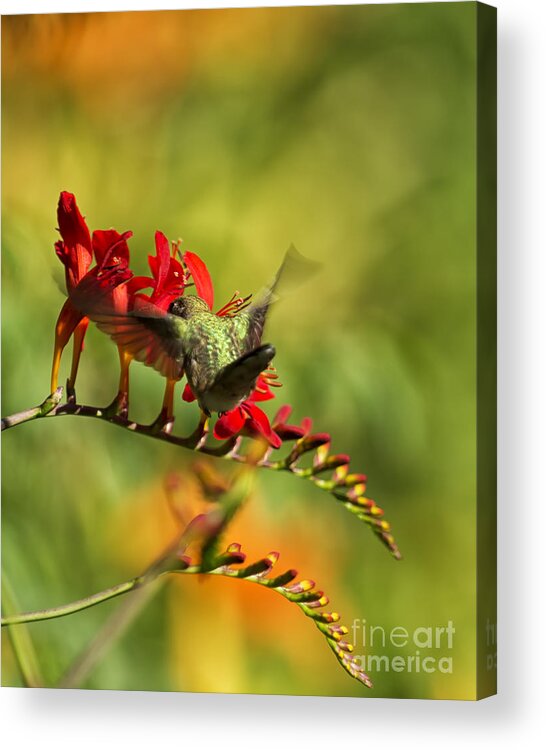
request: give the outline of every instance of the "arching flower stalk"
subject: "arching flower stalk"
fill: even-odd
[[[1,626],[13,626],[67,616],[144,587],[170,574],[195,575],[211,575],[244,580],[274,591],[299,608],[315,625],[325,638],[339,663],[348,674],[369,688],[373,685],[353,654],[354,646],[347,640],[348,628],[340,623],[339,612],[323,610],[329,603],[329,598],[316,585],[314,581],[305,578],[298,580],[298,570],[290,569],[276,575],[270,575],[279,558],[279,552],[273,551],[246,566],[246,556],[239,543],[232,543],[220,554],[210,553],[215,549],[219,537],[239,505],[245,498],[245,488],[233,486],[228,492],[235,490],[235,497],[230,498],[231,509],[216,507],[208,513],[196,516],[187,525],[179,538],[141,575],[76,601],[35,612],[15,613],[2,617]],[[188,547],[197,544],[197,553],[187,554]],[[63,687],[69,686],[63,681]]]
[[[184,555],[180,556],[180,566],[175,572],[179,574],[201,574],[214,575],[244,580],[275,591],[288,601],[296,604],[301,611],[312,620],[324,637],[339,663],[348,674],[371,689],[372,683],[353,654],[354,646],[345,637],[348,633],[347,627],[339,624],[340,616],[337,611],[324,611],[330,600],[321,590],[317,589],[314,580],[304,579],[294,582],[299,573],[294,568],[273,576],[269,575],[279,560],[279,553],[273,550],[261,559],[241,567],[246,561],[246,556],[239,543],[231,543],[224,553],[218,556],[211,567],[203,567],[202,563],[194,562],[190,556]]]

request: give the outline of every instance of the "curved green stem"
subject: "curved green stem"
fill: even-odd
[[[24,410],[7,417],[1,419],[1,431],[23,423],[39,418],[44,417],[55,410],[60,403],[62,396],[63,388],[59,387],[39,406]]]
[[[128,598],[122,609],[118,610],[66,672],[57,685],[63,688],[76,687],[86,678],[114,640],[120,636],[147,602],[156,587],[147,585],[153,583],[165,573],[215,575],[245,580],[272,589],[289,601],[295,603],[323,634],[341,666],[353,677],[369,687],[373,684],[352,656],[353,646],[344,639],[349,629],[336,623],[341,618],[337,612],[324,612],[322,608],[328,603],[328,597],[316,590],[314,582],[305,579],[296,584],[292,583],[298,572],[292,569],[275,577],[269,577],[268,573],[278,560],[278,553],[272,552],[264,558],[242,568],[232,568],[233,564],[241,564],[246,556],[240,552],[240,544],[229,546],[224,554],[217,555],[212,567],[206,568],[203,563],[193,564],[189,558],[178,555],[176,559],[170,554],[162,556],[144,575],[117,585],[80,600],[55,608],[17,615],[2,619],[2,626],[44,620],[67,615],[95,605],[125,593],[139,589],[133,596]]]
[[[61,617],[75,613],[91,607],[113,598],[131,591],[144,584],[147,581],[140,576],[131,580],[116,585],[87,597],[60,606],[40,610],[2,617],[1,622],[2,627],[10,625],[42,621]]]

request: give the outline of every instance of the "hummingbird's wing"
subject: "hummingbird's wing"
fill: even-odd
[[[164,376],[174,380],[182,377],[185,352],[184,346],[187,321],[167,313],[151,302],[139,301],[138,309],[126,312],[118,312],[108,289],[96,291],[94,287],[82,285],[78,286],[71,297],[75,306],[95,323],[99,329],[111,337],[118,346],[130,354],[134,359],[154,368]]]
[[[150,311],[140,312],[117,315],[96,313],[88,316],[97,324],[99,329],[110,336],[118,346],[130,354],[134,359],[152,367],[169,379],[178,380],[183,376],[183,364],[185,355],[184,336],[186,321],[169,314],[157,314]]]
[[[286,253],[282,263],[271,284],[259,294],[257,300],[249,308],[238,313],[232,320],[237,332],[244,331],[244,341],[243,350],[249,351],[257,348],[260,344],[266,319],[270,305],[296,289],[319,269],[321,264],[305,257],[299,253],[295,246],[291,245]]]
[[[257,378],[268,366],[275,355],[275,349],[271,344],[261,344],[265,322],[270,305],[282,296],[296,288],[318,268],[319,264],[304,258],[292,245],[287,252],[282,264],[271,284],[263,290],[254,304],[230,318],[224,319],[226,328],[242,354],[219,372],[215,379],[213,388],[216,392],[233,396],[237,394],[244,398],[254,387]]]

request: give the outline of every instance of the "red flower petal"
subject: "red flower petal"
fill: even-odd
[[[250,395],[248,400],[254,402],[261,402],[270,400],[276,397],[274,395],[269,388],[265,389],[260,389],[256,388]]]
[[[132,232],[129,231],[122,234],[113,229],[107,230],[94,230],[92,237],[92,246],[97,264],[100,268],[121,264],[127,265],[129,260],[129,248],[126,241],[132,236]]]
[[[213,435],[218,439],[226,439],[239,432],[244,425],[246,417],[243,407],[239,406],[234,409],[226,413],[221,417],[217,421],[214,428]]]
[[[214,299],[213,287],[211,278],[205,263],[194,253],[188,251],[183,254],[183,260],[189,271],[195,284],[196,289],[198,296],[202,298],[212,311]]]
[[[171,303],[176,299],[180,297],[184,294],[185,286],[185,275],[183,267],[176,259],[171,257],[169,261],[168,274],[162,290],[156,289],[152,295],[152,299],[156,305],[165,311],[167,311]]]
[[[275,431],[282,441],[289,440],[296,440],[302,438],[304,435],[304,431],[301,427],[293,425],[283,424],[276,424],[274,428]]]
[[[271,446],[276,449],[280,448],[282,445],[282,441],[278,435],[277,435],[273,430],[268,438],[268,440]]]
[[[243,403],[242,408],[246,411],[250,418],[246,426],[254,429],[264,437],[265,437],[272,446],[278,449],[282,444],[282,442],[272,429],[267,416],[263,411],[252,402],[247,401]]]
[[[183,267],[175,258],[170,255],[170,243],[164,234],[158,231],[155,233],[156,256],[147,256],[153,278],[139,277],[137,282],[130,289],[136,291],[149,286],[153,289],[151,295],[144,295],[156,305],[166,312],[173,301],[183,295],[185,286],[185,273]]]
[[[270,400],[274,398],[275,396],[265,378],[261,374],[257,380],[255,388],[247,400],[254,402],[258,402]]]
[[[306,434],[305,439],[305,444],[308,448],[313,449],[325,445],[329,444],[331,442],[331,438],[330,434],[326,433],[317,433],[312,435]]]
[[[179,284],[183,284],[185,277],[185,273],[183,268],[180,262],[176,258],[170,257],[169,276],[175,278]]]
[[[307,435],[311,432],[312,426],[312,419],[309,417],[305,417],[302,419],[301,426],[304,430],[304,434]]]
[[[292,412],[292,408],[289,404],[281,406],[274,418],[272,423],[274,428],[280,424],[285,424],[287,420]]]
[[[80,280],[76,286],[69,290],[69,297],[76,308],[85,311],[97,310],[106,312],[125,313],[129,308],[129,291],[125,284],[131,277],[131,271],[123,260],[117,265],[101,270],[101,266],[95,266]]]
[[[71,246],[81,245],[90,252],[91,250],[91,238],[86,223],[77,206],[75,196],[69,192],[63,191],[60,195],[57,212],[60,233],[64,241]]]
[[[145,288],[152,287],[154,281],[152,278],[143,276],[135,276],[130,279],[127,283],[127,287],[129,294],[133,294]]]
[[[156,231],[155,235],[156,257],[149,256],[149,264],[156,282],[155,291],[158,292],[162,291],[163,287],[168,276],[170,265],[170,244],[166,236],[161,231]]]
[[[196,400],[196,398],[189,384],[190,383],[186,383],[184,390],[182,394],[182,399],[186,402],[190,403]]]
[[[60,243],[55,243],[56,251],[66,268],[67,286],[75,285],[85,274],[89,268],[92,260],[91,237],[85,221],[78,208],[73,194],[66,192],[61,192],[58,204],[57,215],[60,232],[65,246],[61,247]]]
[[[64,348],[68,342],[72,334],[84,316],[81,312],[74,307],[70,299],[66,299],[64,304],[59,314],[56,324],[56,344]]]
[[[70,253],[68,248],[62,240],[55,242],[54,245],[56,254],[61,261],[67,268],[67,271],[70,266]]]
[[[113,288],[111,295],[112,310],[117,314],[124,314],[128,312],[132,306],[129,293],[126,285],[122,283]]]

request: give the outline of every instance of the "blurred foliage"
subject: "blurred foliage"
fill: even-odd
[[[475,4],[452,4],[28,16],[3,18],[2,414],[39,404],[47,394],[54,322],[64,298],[57,285],[63,274],[53,251],[56,201],[62,189],[74,192],[91,228],[132,229],[132,267],[144,273],[156,228],[202,255],[212,273],[219,305],[235,291],[256,291],[271,277],[289,243],[324,264],[324,270],[271,316],[267,336],[277,347],[276,367],[284,384],[277,400],[293,404],[295,418],[312,415],[317,429],[333,434],[333,450],[351,454],[353,469],[369,474],[369,492],[385,509],[405,559],[398,564],[362,525],[317,490],[288,476],[260,473],[257,491],[229,532],[253,556],[279,549],[286,565],[312,573],[332,596],[349,624],[352,617],[389,628],[455,624],[454,674],[372,672],[373,692],[348,678],[298,612],[270,592],[232,580],[175,580],[157,596],[84,684],[89,688],[223,691],[409,697],[470,697],[474,694],[475,536]],[[111,585],[143,569],[171,536],[173,520],[165,500],[164,480],[173,471],[183,475],[192,455],[100,423],[68,418],[20,426],[3,438],[3,567],[23,609],[53,606]],[[64,619],[29,626],[46,680],[55,682],[117,605],[115,601]],[[104,335],[90,329],[78,377],[78,397],[85,403],[107,404],[115,393],[118,370],[116,349]],[[154,419],[160,407],[164,382],[153,370],[132,366],[132,414],[141,421]],[[177,397],[177,430],[192,429],[198,411]],[[7,640],[3,640],[3,685],[20,684]],[[182,507],[194,502],[189,491],[181,499]],[[68,353],[60,376],[68,374]]]

